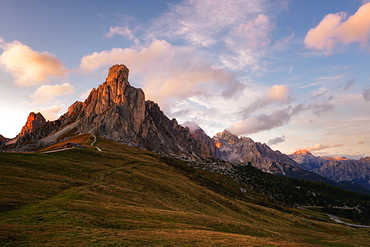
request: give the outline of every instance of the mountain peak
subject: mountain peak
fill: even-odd
[[[129,70],[125,65],[121,64],[116,64],[109,68],[108,76],[107,76],[106,80],[107,84],[111,84],[122,83],[129,85],[130,85],[128,81],[129,71]]]
[[[18,136],[20,137],[33,131],[44,125],[46,122],[45,118],[43,116],[40,112],[37,113],[31,112],[28,117],[26,123],[23,127],[19,135]]]
[[[312,152],[311,154],[308,150],[304,149],[301,149],[303,150],[298,150],[293,153],[293,155],[312,155]]]

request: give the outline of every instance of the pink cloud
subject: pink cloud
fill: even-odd
[[[326,145],[325,145],[321,144],[317,144],[311,147],[302,148],[308,151],[317,151],[325,149],[339,147],[343,146],[343,144]]]
[[[241,112],[241,113],[244,118],[248,117],[250,114],[258,110],[259,109],[275,103],[281,104],[285,103],[289,103],[291,100],[290,93],[290,89],[289,89],[284,85],[274,85],[269,89],[265,95],[259,98],[253,103],[247,107],[243,108]]]
[[[304,41],[306,48],[325,51],[329,53],[333,51],[337,46],[342,44],[344,45],[352,43],[359,43],[363,46],[367,44],[370,39],[370,3],[363,4],[355,14],[347,18],[347,14],[344,12],[326,15],[320,23],[316,27],[309,30]]]
[[[25,45],[18,41],[15,41],[10,43],[6,43],[0,39],[0,46],[4,51],[0,56],[0,64],[3,69],[4,70],[12,74],[15,79],[16,84],[20,86],[28,86],[40,84],[44,83],[50,76],[61,76],[67,74],[67,69],[64,68],[62,63],[58,60],[56,56],[47,52],[40,52],[34,51],[29,47]]]
[[[244,85],[236,79],[234,75],[222,69],[212,66],[198,56],[195,50],[191,48],[174,46],[165,41],[155,40],[147,47],[137,48],[124,48],[126,49],[116,48],[108,51],[96,52],[85,56],[81,59],[80,70],[87,73],[91,72],[103,66],[109,66],[116,63],[124,63],[130,70],[131,78],[137,76],[143,83],[143,88],[148,98],[157,102],[163,105],[168,101],[174,99],[183,100],[193,96],[208,96],[216,92],[221,94],[225,97],[229,97],[235,94],[239,94],[244,88]]]
[[[284,85],[275,85],[271,87],[266,96],[266,97],[269,102],[275,102],[286,103],[290,102],[291,99],[289,94],[290,92],[290,90]]]

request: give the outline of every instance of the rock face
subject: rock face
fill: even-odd
[[[76,102],[69,107],[68,111],[57,120],[46,124],[41,128],[26,135],[19,142],[29,141],[50,143],[57,140],[59,136],[68,131],[73,131],[76,133],[92,133],[112,140],[131,145],[148,149],[159,153],[180,156],[184,158],[197,159],[206,159],[212,157],[209,147],[202,142],[194,139],[191,135],[188,128],[180,126],[175,119],[170,120],[166,117],[157,104],[151,101],[145,101],[145,96],[142,90],[131,86],[128,80],[129,72],[128,68],[124,65],[115,65],[109,69],[108,76],[103,84],[99,85],[97,89],[92,89],[87,99],[83,102]]]
[[[191,134],[195,139],[200,141],[207,145],[209,148],[213,157],[220,157],[220,150],[216,146],[215,140],[210,137],[206,134],[202,128],[195,124],[190,122],[186,122],[181,125],[188,128]]]
[[[295,172],[302,170],[298,164],[287,156],[278,151],[273,151],[268,145],[254,142],[251,138],[245,137],[238,138],[238,137],[226,131],[223,132],[219,133],[214,136],[215,145],[220,150],[217,158],[239,165],[243,165],[250,164],[263,171],[277,174],[288,175],[288,173]]]
[[[40,112],[36,114],[33,112],[31,112],[28,117],[26,123],[21,130],[21,131],[18,135],[19,138],[27,134],[32,132],[46,124],[46,121],[42,114]]]
[[[343,157],[319,157],[315,156],[310,153],[304,153],[296,152],[289,156],[299,163],[308,170],[316,173],[327,178],[337,182],[346,181],[351,181],[356,182],[360,184],[366,188],[370,189],[370,157],[362,158],[359,160],[350,160]]]
[[[127,67],[123,65],[115,65],[109,69],[109,73],[105,82],[96,89],[92,89],[87,99],[83,102],[76,102],[68,108],[68,112],[59,119],[62,124],[72,123],[78,121],[76,128],[83,133],[92,133],[106,137],[106,138],[125,143],[130,143],[134,145],[138,145],[138,134],[145,117],[145,96],[142,90],[133,87],[129,84],[128,79],[129,71]]]

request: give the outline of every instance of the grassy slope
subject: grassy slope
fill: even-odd
[[[265,198],[257,194],[242,195],[238,183],[223,176],[189,168],[186,164],[145,151],[100,138],[97,146],[103,149],[103,153],[86,149],[74,149],[57,153],[43,154],[0,153],[0,182],[1,186],[0,205],[0,246],[136,246],[140,245],[159,246],[293,246],[364,246],[370,242],[369,230],[352,228],[330,222],[328,218],[319,213],[304,210],[300,211],[278,210],[256,204]],[[87,135],[81,143],[89,140]]]

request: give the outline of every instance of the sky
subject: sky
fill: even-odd
[[[306,149],[318,156],[343,156],[356,159],[370,155],[370,20],[370,2],[361,0],[312,0],[308,1],[292,0],[166,0],[119,1],[77,0],[54,1],[42,0],[1,0],[0,7],[0,134],[9,138],[15,137],[20,131],[30,112],[41,112],[49,121],[54,120],[67,111],[69,106],[76,101],[84,101],[90,90],[105,81],[109,67],[115,64],[125,64],[130,70],[129,80],[131,85],[143,89],[147,99],[157,102],[168,117],[177,119],[180,124],[189,121],[198,125],[210,136],[225,130],[237,135],[251,137],[254,141],[268,144],[273,149],[288,154],[300,149]]]

